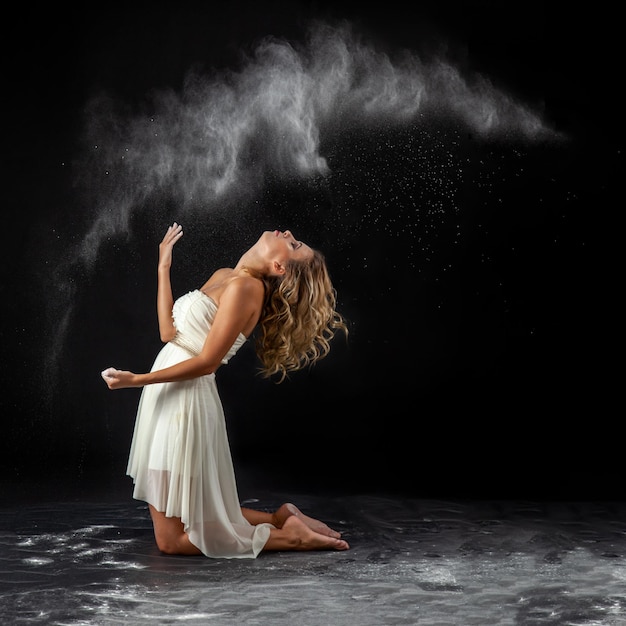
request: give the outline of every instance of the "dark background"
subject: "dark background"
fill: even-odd
[[[617,17],[609,10],[594,13],[548,9],[541,3],[448,2],[363,6],[359,3],[232,3],[216,6],[212,3],[136,4],[129,8],[96,7],[88,12],[51,9],[18,12],[5,37],[4,212],[2,362],[2,474],[5,487],[38,497],[45,491],[61,496],[74,487],[131,490],[124,472],[140,390],[108,391],[98,373],[109,365],[146,372],[160,346],[154,304],[157,245],[169,222],[184,221],[185,236],[176,249],[173,282],[176,296],[200,285],[215,267],[232,264],[264,228],[287,228],[325,252],[351,332],[347,342],[338,337],[328,358],[280,386],[257,378],[254,355],[248,345],[218,375],[237,471],[246,480],[273,488],[327,492],[400,492],[420,497],[624,499],[620,380],[614,360],[620,358],[618,248],[622,202],[614,195],[622,168],[622,119],[618,96]],[[269,178],[260,193],[256,213],[242,216],[233,211],[179,218],[174,201],[135,214],[125,237],[108,237],[91,272],[67,264],[94,217],[79,201],[76,183],[86,102],[100,90],[133,107],[155,90],[180,88],[188,69],[234,67],[267,34],[298,42],[312,19],[347,20],[384,50],[408,49],[425,56],[444,47],[450,58],[489,77],[494,84],[532,106],[540,106],[549,124],[569,138],[566,142],[527,145],[510,138],[493,142],[432,125],[377,126],[323,137],[321,149],[335,175],[327,188]],[[450,136],[456,163],[467,163],[469,173],[457,182],[454,202],[446,203],[446,176],[459,172],[455,166],[441,169],[444,180],[424,204],[443,197],[443,211],[417,221],[411,199],[432,172],[406,163],[418,137],[441,162]]]

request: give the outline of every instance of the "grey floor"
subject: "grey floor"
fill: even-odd
[[[213,560],[202,557],[167,557],[155,548],[146,505],[122,495],[94,502],[81,498],[3,506],[0,511],[0,624],[101,625],[164,624],[350,626],[422,625],[626,625],[626,502],[437,501],[371,494],[331,496],[267,492],[247,500],[245,505],[269,510],[284,501],[294,501],[305,511],[342,530],[352,549],[344,552],[264,553],[255,560]]]

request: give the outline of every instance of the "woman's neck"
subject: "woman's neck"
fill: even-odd
[[[267,274],[266,267],[262,260],[249,251],[241,256],[241,257],[233,269],[234,272],[245,272],[250,273],[256,276],[262,276]]]

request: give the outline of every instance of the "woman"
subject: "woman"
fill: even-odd
[[[335,309],[336,297],[322,255],[294,237],[290,231],[266,231],[241,257],[234,268],[219,268],[199,290],[193,290],[174,301],[170,278],[173,247],[183,235],[182,227],[176,223],[169,227],[159,247],[157,306],[160,335],[166,345],[161,349],[150,372],[141,374],[109,368],[101,374],[110,389],[143,387],[129,456],[128,473],[134,480],[134,498],[148,502],[158,548],[166,554],[203,554],[210,557],[255,558],[262,550],[348,550],[349,544],[323,522],[304,515],[296,506],[288,502],[272,513],[240,507],[221,401],[216,388],[215,371],[232,357],[258,325],[257,350],[265,377],[277,376],[280,383],[288,373],[309,365],[328,354],[329,342],[337,330],[348,331],[344,320]]]

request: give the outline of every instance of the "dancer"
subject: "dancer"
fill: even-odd
[[[159,246],[157,308],[160,337],[165,344],[157,356],[150,372],[139,374],[110,367],[101,373],[109,389],[142,387],[127,469],[134,482],[133,498],[148,502],[157,545],[163,553],[229,558],[256,558],[261,551],[292,550],[347,550],[349,546],[339,533],[321,521],[305,515],[293,503],[286,503],[272,513],[240,507],[222,406],[214,377],[219,366],[228,362],[256,328],[256,348],[263,376],[282,382],[290,372],[313,364],[328,353],[331,340],[337,331],[348,332],[344,318],[335,310],[336,298],[323,255],[295,238],[290,231],[267,231],[242,255],[234,268],[217,269],[200,289],[193,290],[174,301],[170,276],[174,246],[184,234],[181,225],[172,223]]]

